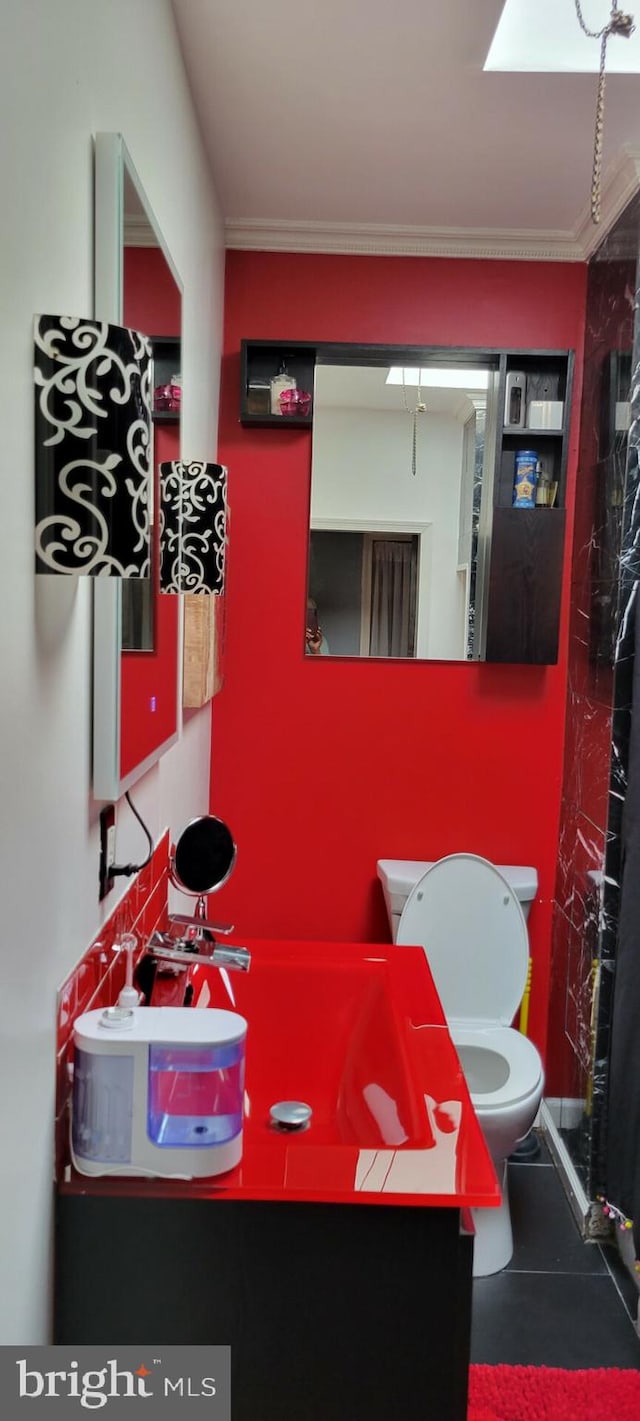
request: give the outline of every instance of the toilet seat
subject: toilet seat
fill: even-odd
[[[515,1105],[537,1092],[542,1082],[542,1065],[537,1049],[524,1035],[512,1028],[450,1021],[449,1026],[451,1037],[460,1057],[465,1077],[475,1109],[487,1113]],[[496,1057],[506,1068],[505,1080],[500,1081],[500,1067],[491,1058]]]
[[[473,854],[456,854],[435,862],[415,884],[408,897],[400,919],[396,939],[398,945],[421,945],[426,953],[447,1020],[509,1027],[520,1004],[526,983],[529,949],[527,926],[520,903],[508,882],[492,863]]]

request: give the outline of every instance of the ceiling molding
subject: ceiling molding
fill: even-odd
[[[123,240],[125,246],[134,247],[158,247],[158,240],[147,218],[142,214],[125,214],[123,228]]]
[[[603,185],[601,205],[601,221],[595,225],[591,219],[590,202],[586,204],[575,230],[576,239],[581,249],[583,260],[588,260],[603,240],[630,201],[640,189],[640,148],[625,144],[619,155],[609,167]]]
[[[257,219],[227,220],[225,225],[226,243],[228,249],[307,253],[477,258],[505,260],[536,260],[576,262],[584,258],[572,232],[555,231],[406,227],[391,225],[306,222],[279,222]]]
[[[640,190],[640,148],[625,146],[618,158],[610,167],[603,186],[600,224],[593,224],[587,203],[574,230],[500,230],[290,221],[252,219],[226,220],[225,229],[227,249],[272,252],[359,255],[382,255],[489,259],[523,261],[576,262],[587,261],[603,240],[632,197]]]

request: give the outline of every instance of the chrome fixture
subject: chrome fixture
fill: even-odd
[[[251,959],[249,951],[242,946],[222,945],[216,941],[216,935],[227,935],[234,931],[233,925],[210,922],[207,917],[207,894],[214,892],[226,882],[235,864],[236,847],[228,826],[213,816],[203,816],[189,822],[170,851],[169,870],[171,880],[175,887],[197,899],[194,915],[177,914],[169,916],[169,930],[154,932],[136,972],[136,984],[150,1004],[156,973],[160,964],[162,973],[177,976],[187,972],[194,961],[226,969],[248,972]],[[192,994],[193,989],[189,985],[186,992]]]
[[[189,935],[182,938],[173,936],[171,932],[155,932],[149,942],[146,955],[150,956],[157,962],[177,964],[184,970],[188,970],[194,959],[199,963],[205,963],[217,967],[235,970],[248,971],[252,957],[246,948],[220,944],[215,941],[207,924],[201,935]],[[233,931],[230,927],[222,930],[228,932]]]
[[[298,1131],[306,1129],[311,1121],[312,1113],[312,1107],[305,1102],[295,1101],[281,1101],[271,1106],[269,1114],[271,1123],[274,1127],[283,1131]]]

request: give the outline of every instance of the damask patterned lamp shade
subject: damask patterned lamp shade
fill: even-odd
[[[224,591],[224,573],[227,515],[227,469],[215,463],[174,461],[160,464],[161,512],[160,536],[161,552],[160,590],[165,593],[220,594]]]
[[[152,349],[149,340],[142,334],[104,322],[68,317],[39,315],[35,318],[36,506],[36,572],[43,573],[148,578],[150,561],[149,504],[151,436]]]

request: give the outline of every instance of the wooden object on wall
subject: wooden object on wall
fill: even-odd
[[[565,509],[543,509],[495,508],[494,512],[491,559],[486,651],[486,661],[537,664],[557,663],[565,520]]]
[[[197,708],[203,706],[221,689],[222,683],[220,620],[220,597],[202,595],[185,595],[184,622],[183,703],[184,708]]]

